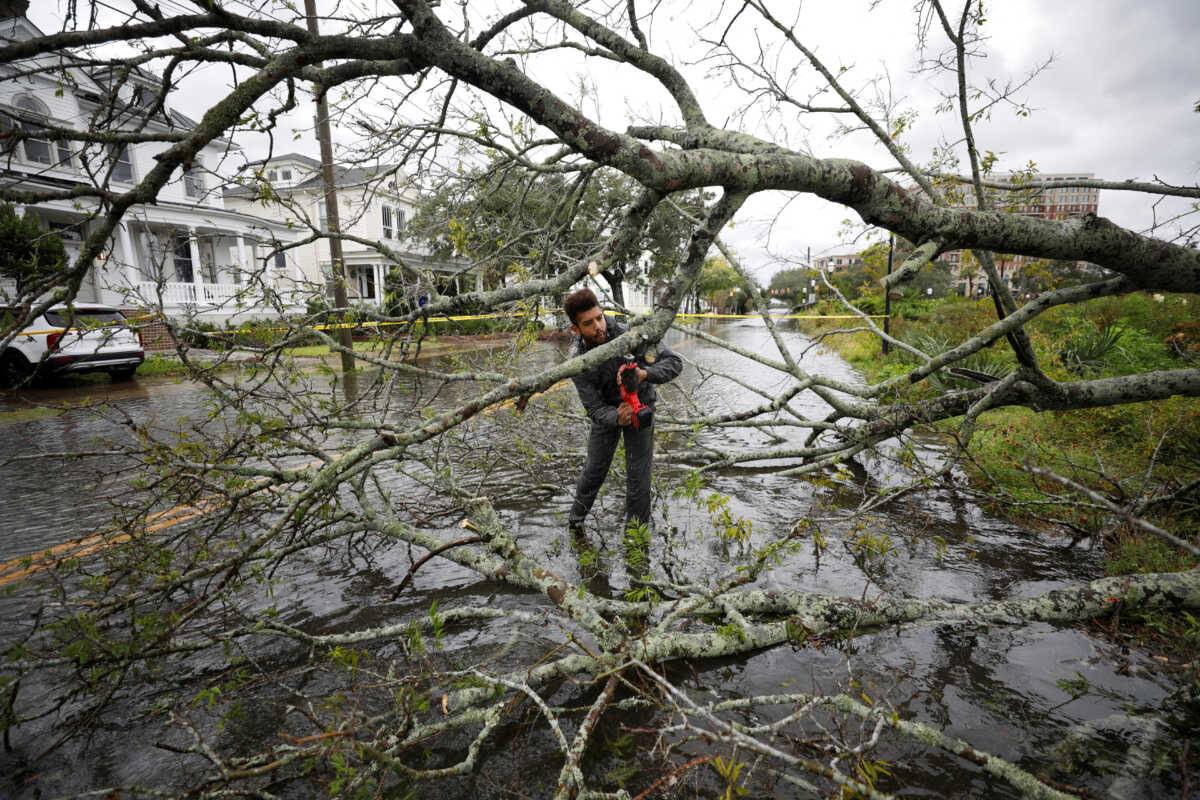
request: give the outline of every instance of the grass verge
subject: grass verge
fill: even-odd
[[[1169,502],[1164,498],[1200,478],[1200,398],[1174,397],[1166,400],[1068,412],[1038,412],[1024,407],[997,408],[984,415],[963,461],[964,469],[991,512],[1032,527],[1093,536],[1103,543],[1108,575],[1190,569],[1197,564],[1196,558],[1047,480],[1037,478],[1024,469],[1026,463],[1049,469],[1127,506],[1140,504],[1140,517],[1187,540],[1200,541],[1200,498],[1194,488],[1189,495]],[[1140,293],[1118,298],[1104,298],[1077,307],[1052,309],[1026,328],[1043,369],[1056,380],[1078,380],[1198,366],[1196,335],[1188,325],[1200,315],[1200,295],[1149,296]],[[931,355],[996,321],[992,303],[952,298],[908,314],[902,305],[891,324],[891,335]],[[874,382],[905,374],[921,361],[895,348],[885,357],[878,338],[869,332],[835,333],[833,325],[816,322],[798,325],[800,331],[825,335],[824,342]],[[1168,640],[1177,651],[1200,655],[1200,625],[1179,615],[1170,619],[1127,620],[1146,626],[1145,637]],[[1002,340],[972,356],[965,367],[999,376],[1017,366],[1010,347]],[[949,376],[935,376],[900,390],[900,400],[930,396],[940,389],[976,386]],[[953,434],[960,420],[949,420],[938,427]]]

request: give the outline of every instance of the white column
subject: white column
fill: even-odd
[[[199,250],[194,228],[188,227],[188,235],[189,251],[192,263],[193,275],[193,282],[195,289],[195,300],[198,306],[204,301],[204,297],[202,267],[200,260]]]
[[[475,275],[475,292],[481,292],[484,290],[483,279],[483,275],[482,271],[477,268]]]
[[[270,260],[265,266],[264,279],[264,283],[267,288],[271,290],[275,290],[277,286],[277,282],[279,278],[278,271],[276,267],[276,260],[278,252],[272,254]],[[286,265],[287,251],[283,251],[284,260]],[[286,266],[284,272],[286,273]]]
[[[384,269],[382,263],[377,263],[373,265],[375,281],[374,279],[376,296],[375,301],[377,306],[382,307],[384,300]]]
[[[246,257],[245,239],[243,234],[239,233],[236,237],[237,251],[237,268],[241,271],[242,275],[238,282],[242,280],[247,280],[248,268]]]
[[[128,223],[123,223],[118,226],[118,238],[125,264],[125,277],[130,286],[136,290],[141,279],[138,263],[139,259],[132,243],[132,239],[128,227]]]

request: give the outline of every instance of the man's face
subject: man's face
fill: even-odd
[[[595,306],[577,315],[571,327],[574,332],[582,336],[590,346],[598,346],[606,341],[606,321],[602,310],[599,306]]]

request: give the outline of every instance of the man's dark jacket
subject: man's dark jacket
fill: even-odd
[[[588,417],[596,424],[611,427],[618,427],[617,408],[621,401],[617,380],[617,373],[624,360],[621,353],[574,377],[573,380]],[[652,350],[654,354],[647,363],[647,344],[642,342],[633,352],[641,368],[646,370],[648,376],[638,387],[638,397],[644,405],[654,408],[657,396],[654,384],[665,383],[675,378],[682,370],[683,363],[680,356],[660,343]],[[606,343],[626,332],[626,327],[606,316]],[[577,336],[571,356],[581,355],[592,349],[582,336]]]

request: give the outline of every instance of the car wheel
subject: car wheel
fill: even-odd
[[[11,350],[5,352],[0,361],[0,385],[7,387],[17,387],[28,384],[32,371],[27,361],[20,353]]]
[[[131,380],[136,372],[136,367],[124,367],[110,370],[110,374],[114,382],[122,382]]]

